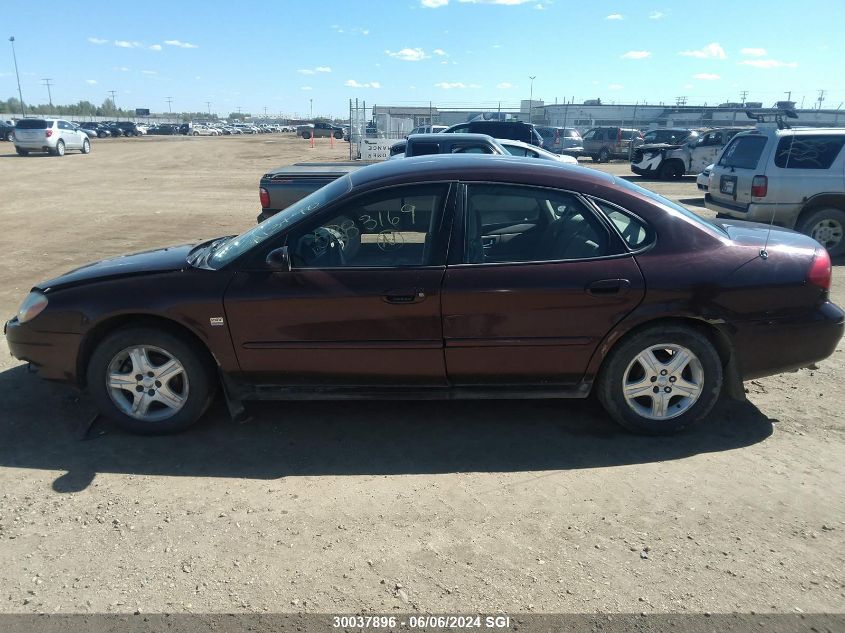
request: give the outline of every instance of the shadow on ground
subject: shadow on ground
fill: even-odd
[[[21,366],[0,373],[0,396],[6,404],[0,424],[0,467],[30,468],[65,471],[52,485],[57,492],[83,491],[98,473],[273,479],[289,476],[320,475],[381,475],[468,472],[503,472],[592,468],[680,459],[696,454],[730,450],[761,442],[772,433],[772,422],[750,403],[721,403],[702,426],[673,438],[633,436],[614,425],[593,401],[555,400],[425,402],[297,402],[255,403],[248,406],[253,421],[240,425],[230,422],[220,401],[216,403],[198,426],[178,436],[144,437],[127,435],[101,419],[85,434],[94,413],[87,399],[66,387],[45,383]]]

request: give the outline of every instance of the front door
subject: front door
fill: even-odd
[[[460,263],[448,266],[442,295],[446,364],[450,383],[460,386],[499,384],[566,386],[579,382],[597,345],[612,328],[641,301],[645,291],[641,271],[614,228],[600,218],[590,204],[576,194],[556,190],[499,184],[469,184],[458,193],[464,218],[462,243],[451,245],[450,250],[464,251]]]
[[[437,183],[386,188],[336,205],[293,226],[285,237],[292,262],[292,271],[245,270],[237,273],[225,295],[226,314],[241,369],[250,381],[283,385],[413,385],[442,386],[446,383],[439,293],[445,269],[445,251],[452,211],[444,216],[450,184]]]

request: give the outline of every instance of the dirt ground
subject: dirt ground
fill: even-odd
[[[243,426],[230,424],[219,402],[198,428],[175,438],[134,438],[99,422],[88,440],[79,440],[94,412],[88,400],[70,389],[42,382],[4,352],[0,357],[0,612],[411,612],[842,612],[845,608],[845,419],[842,411],[845,356],[842,346],[821,367],[747,383],[748,404],[721,404],[701,428],[674,438],[638,438],[616,428],[593,402],[284,403],[249,406],[255,420]],[[122,253],[239,232],[251,226],[259,209],[257,183],[264,170],[302,160],[344,158],[348,145],[320,139],[317,150],[298,138],[263,136],[213,138],[156,137],[95,142],[90,156],[17,158],[10,143],[0,143],[0,313],[9,319],[32,284],[91,260]],[[677,183],[643,183],[699,212],[702,200],[691,177]],[[845,268],[834,269],[833,300],[845,305]],[[631,175],[624,162],[601,167],[617,175]]]

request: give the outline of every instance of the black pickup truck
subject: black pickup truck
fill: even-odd
[[[257,219],[261,222],[332,181],[346,174],[378,161],[360,161],[299,163],[276,169],[263,175],[259,185],[259,195],[262,209]],[[414,156],[436,154],[478,153],[497,155],[508,155],[507,151],[492,137],[481,134],[450,134],[435,133],[412,135],[404,142],[404,156]]]

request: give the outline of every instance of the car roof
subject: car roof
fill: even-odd
[[[527,161],[520,157],[461,154],[457,155],[429,155],[382,162],[365,167],[349,175],[355,189],[367,189],[371,187],[448,180],[501,182],[581,190],[613,187],[616,179],[611,175],[595,170],[588,170],[577,166],[555,161]]]
[[[444,142],[447,140],[453,142],[486,140],[491,142],[496,140],[491,136],[486,134],[472,133],[451,133],[445,138],[442,133],[424,133],[422,134],[415,134],[409,135],[409,138],[413,137],[414,141],[421,141]]]

